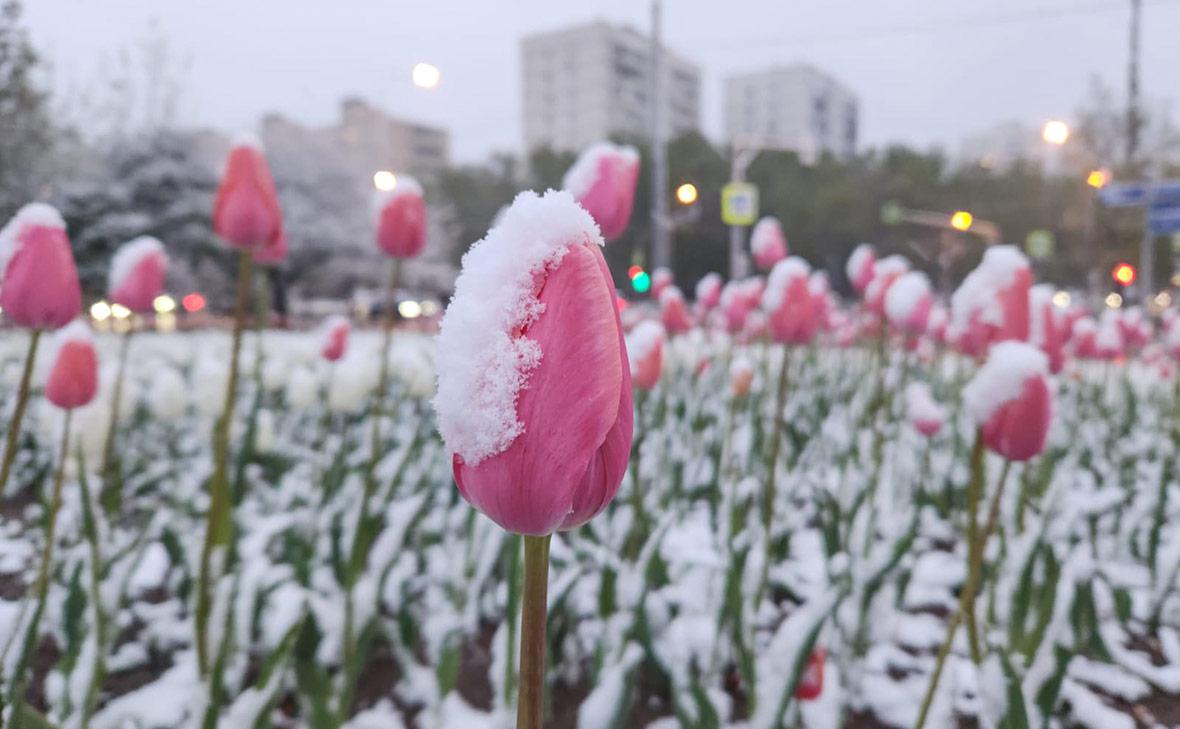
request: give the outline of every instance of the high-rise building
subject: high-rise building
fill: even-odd
[[[734,75],[725,80],[725,132],[727,141],[765,148],[795,151],[809,165],[825,153],[840,159],[846,159],[855,154],[859,129],[859,103],[854,93],[828,74],[810,65],[800,64]]]
[[[545,146],[560,150],[576,151],[610,136],[648,137],[651,125],[650,38],[631,27],[598,22],[527,36],[521,41],[522,71],[523,128],[526,151]],[[680,55],[665,49],[662,58],[664,108],[660,116],[667,139],[700,128],[700,69]]]

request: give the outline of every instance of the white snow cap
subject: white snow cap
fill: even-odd
[[[388,190],[376,190],[374,197],[374,208],[377,215],[392,201],[402,196],[411,195],[423,196],[423,189],[420,183],[413,177],[407,174],[396,174],[394,188]]]
[[[1027,343],[1014,341],[1005,341],[991,347],[987,360],[963,390],[963,401],[968,412],[978,425],[986,423],[998,408],[1018,397],[1026,380],[1033,377],[1047,377],[1049,371],[1047,357],[1041,350]]]
[[[861,243],[853,250],[846,263],[846,274],[849,280],[855,280],[863,267],[875,254],[873,247],[867,243]]]
[[[921,382],[913,382],[906,387],[905,394],[906,411],[911,421],[945,421],[945,409],[934,398],[928,385]]]
[[[49,204],[37,202],[27,204],[20,208],[6,224],[0,230],[0,276],[7,269],[7,265],[16,250],[17,237],[21,229],[28,224],[65,230],[66,226],[64,220],[57,209]]]
[[[578,199],[591,189],[597,178],[600,160],[605,157],[612,156],[619,156],[629,161],[638,161],[639,157],[638,151],[633,147],[625,145],[616,145],[607,141],[603,141],[591,145],[584,150],[563,177],[562,188]]]
[[[120,287],[135,268],[145,257],[156,254],[161,254],[165,251],[162,244],[157,238],[150,236],[139,236],[121,246],[112,258],[109,275],[109,291],[114,291]]]
[[[644,319],[626,337],[626,344],[633,371],[637,362],[647,357],[654,348],[660,345],[665,337],[664,327],[659,323],[650,319]]]
[[[783,235],[780,222],[775,216],[765,216],[757,222],[751,232],[750,243],[752,252],[757,255],[770,247]]]
[[[700,279],[696,285],[695,290],[695,296],[697,300],[706,298],[715,291],[719,291],[723,283],[721,276],[715,272],[710,272]]]
[[[659,304],[663,307],[667,306],[678,300],[684,303],[684,297],[679,287],[669,284],[662,289],[659,296]]]
[[[829,293],[831,289],[828,274],[825,270],[817,270],[812,273],[809,279],[809,291],[814,298]]]
[[[895,326],[903,324],[910,318],[916,307],[923,297],[930,295],[931,287],[930,282],[926,274],[920,271],[910,271],[897,278],[888,290],[884,301],[885,311],[888,318]]]
[[[729,371],[731,378],[739,376],[752,375],[754,371],[754,366],[750,359],[742,355],[737,355],[731,363]]]
[[[885,286],[887,282],[892,282],[910,269],[909,261],[903,256],[895,254],[876,261],[873,276],[865,290],[865,299],[877,301],[877,297],[881,295],[880,288]]]
[[[791,281],[799,277],[806,279],[810,276],[810,268],[806,261],[797,256],[792,256],[775,264],[768,277],[762,298],[762,308],[770,313],[777,310],[785,298],[787,288]]]
[[[1010,245],[990,246],[986,251],[980,264],[967,276],[951,298],[952,320],[956,326],[965,329],[968,325],[973,314],[978,311],[982,313],[982,322],[998,325],[1002,323],[1002,313],[995,293],[1011,284],[1018,271],[1029,267],[1028,259],[1014,246]]]
[[[444,315],[436,342],[437,393],[433,402],[439,420],[438,427],[449,449],[471,466],[506,449],[524,430],[516,415],[516,400],[530,373],[544,356],[537,341],[514,334],[536,320],[544,308],[535,295],[537,276],[558,265],[572,244],[604,244],[596,223],[567,191],[547,191],[542,197],[529,190],[518,195],[499,224],[464,254],[453,298]]]

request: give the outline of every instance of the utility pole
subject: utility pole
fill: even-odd
[[[672,255],[666,195],[667,184],[666,147],[662,119],[663,109],[663,74],[661,32],[661,0],[651,0],[651,45],[649,65],[650,81],[649,95],[651,132],[650,138],[652,165],[652,269],[663,267],[672,268]]]
[[[1129,166],[1133,165],[1138,150],[1141,121],[1139,109],[1139,67],[1142,0],[1131,0],[1131,8],[1129,46],[1128,87],[1126,121],[1126,131],[1125,163]]]

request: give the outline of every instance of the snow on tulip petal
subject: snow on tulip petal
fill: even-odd
[[[914,428],[924,435],[929,437],[935,435],[942,427],[946,420],[945,409],[933,398],[929,386],[924,383],[915,382],[907,386],[905,393],[906,414]]]
[[[864,300],[867,307],[876,314],[884,316],[885,298],[894,282],[909,270],[909,262],[904,257],[897,255],[891,255],[874,263],[872,278],[864,290]]]
[[[627,352],[631,367],[631,374],[634,384],[641,389],[650,390],[658,383],[662,369],[665,332],[663,326],[653,320],[643,320],[626,337]]]
[[[1048,359],[1038,348],[1023,342],[1007,341],[992,346],[986,361],[963,391],[963,401],[967,412],[981,429],[983,440],[991,449],[1012,460],[1027,460],[1043,450],[1051,417],[1051,396],[1048,385]]]
[[[760,270],[767,271],[771,270],[778,262],[786,257],[788,253],[787,239],[777,218],[770,216],[765,216],[757,222],[751,232],[750,244],[754,259]]]
[[[121,246],[112,258],[108,286],[108,296],[112,302],[120,304],[133,311],[142,313],[151,311],[155,299],[162,291],[166,273],[167,259],[164,247],[158,239],[150,236],[140,236]]]
[[[849,281],[857,292],[863,294],[875,275],[876,254],[874,248],[865,242],[855,248],[846,263],[846,274]]]
[[[707,313],[718,305],[723,287],[723,280],[717,272],[710,272],[700,279],[695,288],[695,296],[697,305],[701,313]]]
[[[7,318],[20,326],[32,329],[60,329],[81,313],[81,293],[76,266],[63,219],[54,207],[41,203],[31,203],[21,208],[0,232],[0,275],[0,305]]]
[[[930,283],[926,274],[919,271],[910,271],[898,277],[888,290],[884,300],[884,309],[890,323],[898,329],[910,334],[919,334],[925,330],[933,300]]]
[[[617,238],[625,231],[630,219],[639,167],[639,154],[633,147],[616,145],[609,142],[599,142],[585,149],[563,178],[563,189],[572,194],[579,204],[589,212],[599,226],[603,237],[608,242]]]
[[[967,276],[951,298],[951,320],[959,330],[975,329],[986,332],[989,342],[1012,340],[1026,341],[1029,335],[1029,294],[1032,282],[1031,271],[1027,258],[1012,245],[988,247],[979,266]]]
[[[769,327],[776,342],[792,344],[804,344],[810,341],[818,326],[810,284],[810,269],[804,260],[798,257],[791,257],[777,263],[769,276],[762,297],[762,309],[767,314]]]
[[[45,397],[60,409],[72,409],[86,405],[93,400],[98,388],[98,364],[97,355],[90,329],[80,319],[61,329],[55,337],[55,350],[49,360],[51,364],[45,387]]]

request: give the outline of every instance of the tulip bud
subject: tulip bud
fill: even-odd
[[[992,346],[986,361],[963,391],[963,400],[967,411],[979,426],[983,442],[997,453],[1013,461],[1025,461],[1043,452],[1051,418],[1052,405],[1048,379],[1048,361],[1043,353],[1029,344],[1009,341]]]
[[[872,246],[866,243],[862,243],[855,248],[849,258],[846,265],[846,274],[849,281],[858,294],[863,294],[875,275],[876,253]]]
[[[1060,309],[1052,301],[1052,288],[1044,284],[1033,286],[1030,291],[1030,342],[1042,350],[1047,356],[1051,372],[1055,374],[1060,372],[1064,365],[1065,354],[1064,350],[1067,337],[1064,318]]]
[[[22,207],[0,231],[0,271],[3,277],[0,287],[0,304],[8,318],[20,326],[31,329],[59,329],[72,321],[81,312],[81,294],[76,267],[63,220],[57,210],[43,203],[32,203]]]
[[[675,286],[669,285],[661,293],[659,300],[661,311],[661,319],[664,326],[669,332],[676,334],[683,334],[692,329],[692,323],[682,292]]]
[[[659,323],[648,320],[639,323],[626,338],[627,352],[630,363],[632,381],[636,387],[646,390],[652,390],[660,379],[663,360],[663,346],[665,335],[664,329]]]
[[[989,344],[1008,340],[1027,341],[1030,327],[1029,300],[1032,277],[1027,258],[1012,245],[988,247],[979,266],[966,277],[951,299],[952,321],[960,331],[965,332],[967,353],[976,356],[986,353]]]
[[[112,258],[109,277],[108,296],[111,301],[139,313],[151,312],[155,298],[162,292],[166,272],[167,260],[163,245],[154,237],[140,236],[123,245]]]
[[[218,189],[214,204],[213,221],[214,230],[220,237],[233,247],[257,250],[276,243],[282,235],[282,219],[275,185],[266,161],[256,140],[243,138],[230,151],[225,172]]]
[[[466,500],[508,531],[538,536],[584,524],[613,500],[626,469],[631,447],[633,410],[630,371],[611,276],[601,252],[602,239],[592,218],[567,192],[550,192],[541,197],[529,191],[519,194],[501,222],[467,252],[437,339],[438,390],[434,401],[440,431],[452,456],[456,484]]]
[[[770,332],[776,342],[789,344],[807,344],[814,335],[818,324],[815,314],[809,279],[810,271],[808,265],[801,258],[791,257],[777,263],[768,279],[762,298],[762,307],[768,316]]]
[[[377,246],[387,255],[397,259],[407,259],[416,257],[423,251],[426,241],[427,215],[422,188],[416,180],[406,175],[399,175],[392,190],[379,193],[377,197],[378,218],[376,236]]]
[[[639,167],[639,154],[633,147],[615,145],[608,142],[600,142],[585,149],[564,177],[562,185],[592,217],[599,227],[605,241],[610,242],[618,238],[626,230],[631,214]]]
[[[253,252],[253,258],[256,263],[273,266],[280,263],[285,260],[288,253],[288,246],[287,237],[284,230],[280,229],[279,234],[261,248],[257,249]]]
[[[56,336],[56,351],[50,359],[51,365],[45,388],[45,397],[59,408],[70,410],[86,405],[95,397],[98,385],[98,359],[92,336],[88,327],[80,321],[76,321],[60,330]]]
[[[896,328],[907,335],[912,336],[923,333],[926,328],[933,299],[929,280],[925,274],[919,271],[910,271],[900,276],[889,288],[884,301],[885,312],[890,323]]]
[[[763,271],[769,271],[780,261],[786,258],[788,251],[788,245],[786,237],[777,218],[768,215],[759,220],[752,230],[750,240],[751,248],[755,262],[759,269]]]
[[[730,392],[734,398],[743,398],[749,393],[754,377],[754,367],[748,359],[742,356],[738,356],[731,362],[729,373],[730,383]]]
[[[698,315],[703,319],[705,315],[718,305],[723,285],[723,281],[720,275],[711,271],[699,280],[695,288],[695,293]]]
[[[817,699],[822,694],[824,679],[824,668],[826,660],[827,652],[824,648],[814,648],[809,656],[795,692],[795,697],[803,702]]]
[[[927,384],[914,382],[907,386],[905,393],[906,410],[910,423],[922,434],[928,437],[934,436],[942,427],[946,420],[945,409],[935,401]]]
[[[864,294],[865,304],[869,310],[880,316],[885,316],[884,303],[889,290],[896,281],[909,270],[909,263],[904,257],[897,255],[891,255],[875,263],[873,277],[866,288]]]
[[[321,327],[321,353],[324,359],[330,362],[336,362],[344,355],[347,345],[350,329],[350,322],[345,317],[337,315],[328,318]]]
[[[650,293],[653,299],[659,301],[660,297],[664,290],[673,283],[674,277],[672,271],[665,267],[659,267],[654,270],[651,275],[651,284]]]

